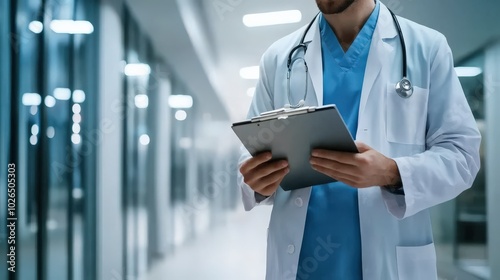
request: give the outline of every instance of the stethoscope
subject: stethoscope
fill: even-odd
[[[288,56],[287,67],[287,95],[289,104],[285,105],[286,108],[298,108],[304,106],[307,95],[308,83],[308,68],[306,60],[305,62],[305,54],[307,50],[309,42],[305,43],[305,38],[307,34],[317,17],[317,15],[308,25],[301,39],[300,43],[291,50]],[[396,15],[389,9],[391,14],[399,36],[402,49],[402,79],[395,84],[395,89],[398,95],[402,98],[409,98],[413,93],[413,87],[411,82],[407,76],[407,58],[405,42],[402,31]],[[293,65],[299,60],[303,61],[305,69],[305,92],[303,97],[296,105],[292,105],[290,93],[290,88]],[[304,56],[293,58],[294,54],[302,49],[304,54]]]

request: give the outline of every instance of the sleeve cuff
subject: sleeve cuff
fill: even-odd
[[[396,190],[391,191],[390,189],[386,188],[381,188],[381,193],[385,203],[388,211],[395,217],[398,219],[402,219],[409,216],[408,206],[411,205],[412,197],[411,189],[413,184],[410,169],[407,158],[402,157],[400,158],[395,158],[393,159],[397,164],[401,179],[404,189]]]

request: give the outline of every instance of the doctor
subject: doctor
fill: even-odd
[[[321,12],[309,25],[277,41],[265,53],[261,61],[260,78],[248,116],[253,117],[263,112],[286,106],[336,104],[357,144],[360,154],[353,154],[324,150],[313,150],[310,161],[314,169],[340,181],[327,185],[315,186],[287,192],[278,186],[288,171],[287,161],[271,162],[269,152],[252,157],[245,151],[241,153],[239,178],[245,209],[249,210],[258,205],[273,205],[268,234],[267,264],[266,279],[327,279],[426,280],[437,279],[436,257],[428,208],[454,198],[471,185],[478,171],[480,135],[454,69],[452,55],[444,35],[406,19],[393,17],[387,7],[375,0],[315,0]],[[306,47],[296,48],[302,41]],[[290,70],[291,80],[286,78]]]

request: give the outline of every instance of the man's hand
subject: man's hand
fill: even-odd
[[[357,188],[362,188],[374,186],[379,186],[396,185],[401,184],[401,180],[398,168],[395,161],[383,155],[362,142],[355,142],[360,153],[350,153],[325,150],[313,150],[310,162],[313,168],[318,171],[350,186]]]
[[[240,171],[244,178],[244,182],[247,184],[257,193],[264,196],[271,196],[279,186],[284,177],[289,171],[288,162],[284,160],[269,162],[271,160],[272,156],[270,152],[266,152],[257,155],[243,163],[240,169]]]

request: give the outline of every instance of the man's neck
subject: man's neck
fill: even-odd
[[[351,6],[342,13],[336,14],[323,15],[335,33],[344,51],[347,51],[364,25],[375,8],[375,2],[372,0],[359,0],[354,2]]]

